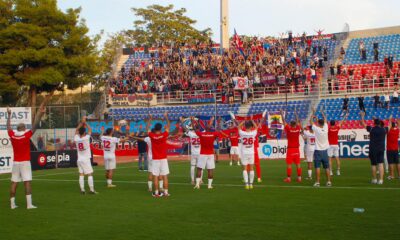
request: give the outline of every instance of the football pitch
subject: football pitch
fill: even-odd
[[[39,209],[26,210],[22,185],[18,187],[17,201],[18,209],[10,211],[8,195],[9,185],[9,175],[0,175],[0,233],[1,239],[64,239],[220,239],[348,239],[398,239],[399,233],[397,228],[400,224],[400,179],[387,181],[381,186],[370,184],[370,166],[368,160],[342,160],[342,176],[333,176],[333,187],[327,189],[323,176],[320,189],[312,187],[313,181],[305,180],[301,183],[293,182],[289,184],[282,182],[285,175],[285,161],[262,161],[263,183],[256,183],[254,190],[245,190],[242,183],[241,168],[237,166],[229,166],[227,162],[219,162],[215,172],[214,189],[208,190],[204,184],[200,190],[194,190],[190,183],[188,161],[170,162],[170,197],[154,199],[147,191],[147,172],[138,172],[137,163],[127,163],[118,165],[114,179],[115,189],[106,189],[103,167],[95,167],[95,186],[100,195],[83,195],[79,193],[77,169],[60,169],[34,172],[33,191],[33,202]],[[354,213],[352,208],[365,208],[365,213]],[[307,174],[303,163],[303,175]]]

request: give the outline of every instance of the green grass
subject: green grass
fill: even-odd
[[[154,200],[146,190],[146,173],[137,171],[136,164],[120,164],[113,181],[119,186],[115,189],[106,189],[104,180],[103,167],[95,168],[95,185],[100,194],[95,196],[79,194],[76,169],[60,169],[34,172],[33,193],[33,201],[39,208],[35,210],[26,211],[22,185],[18,188],[17,201],[18,209],[10,210],[7,194],[9,186],[8,176],[0,176],[0,233],[1,239],[64,239],[213,239],[353,239],[398,239],[398,232],[397,228],[400,224],[400,180],[388,181],[382,186],[369,185],[370,173],[368,160],[343,160],[341,177],[334,176],[332,188],[322,187],[318,189],[312,187],[312,182],[306,181],[288,184],[283,183],[285,172],[284,161],[262,161],[262,168],[265,182],[256,185],[254,190],[248,191],[243,188],[241,180],[241,170],[237,166],[229,167],[226,161],[218,163],[215,175],[215,189],[209,190],[205,188],[193,190],[188,178],[189,162],[170,162],[170,192],[173,196]],[[365,208],[365,213],[353,213],[354,207]]]

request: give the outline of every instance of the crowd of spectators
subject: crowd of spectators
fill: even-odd
[[[133,64],[122,68],[118,77],[110,81],[111,92],[117,94],[128,94],[152,92],[177,92],[184,91],[195,92],[199,90],[216,90],[226,94],[227,101],[231,98],[234,87],[232,77],[243,77],[248,79],[249,85],[248,93],[242,91],[242,95],[252,95],[254,88],[265,88],[271,93],[277,92],[278,87],[287,91],[308,91],[313,82],[318,80],[329,57],[328,47],[325,41],[335,41],[331,39],[327,40],[308,37],[304,35],[296,39],[290,38],[278,40],[274,39],[251,38],[243,39],[243,46],[237,47],[232,41],[232,48],[219,55],[219,50],[211,43],[200,43],[193,45],[184,45],[172,47],[161,46],[149,53],[149,58],[134,60]],[[264,76],[272,76],[273,81],[265,81]]]

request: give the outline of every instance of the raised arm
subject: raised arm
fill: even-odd
[[[283,125],[286,126],[286,122],[285,119],[282,108],[280,111],[280,112],[282,120]]]
[[[310,125],[313,126],[314,124],[315,113],[315,109],[313,107],[312,111],[312,115],[310,117]]]
[[[7,121],[7,130],[12,130],[11,125],[11,109],[9,108],[7,108],[7,112],[8,116]]]
[[[165,126],[165,131],[168,132],[170,132],[170,121],[168,117],[168,112],[167,110],[164,114],[165,119],[167,123],[166,128]]]
[[[75,135],[78,135],[79,133],[79,129],[83,126],[83,122],[81,121],[78,125],[75,132]]]
[[[361,118],[361,122],[360,120],[361,125],[365,128],[366,127],[365,118],[364,120],[365,116],[365,112],[361,111],[360,114]]]
[[[346,113],[341,121],[340,120],[339,125],[341,128],[344,123],[345,123],[348,116],[348,113]]]
[[[302,124],[298,116],[297,111],[294,112],[296,121],[299,126],[300,126],[302,132],[303,130]]]
[[[327,124],[327,120],[324,110],[322,110],[321,113],[325,124]]]
[[[91,135],[92,133],[92,129],[90,125],[90,123],[89,125],[86,121],[86,117],[85,120],[85,126],[86,126],[88,130],[87,134],[88,132],[88,135]]]
[[[43,115],[46,111],[45,106],[52,96],[53,96],[54,92],[52,92],[48,95],[47,95],[40,105],[38,114],[36,114],[34,122],[32,128],[32,133],[35,133],[36,130]]]
[[[391,128],[393,118],[392,115],[390,115],[388,125],[388,130],[392,129]]]
[[[152,119],[152,115],[149,114],[149,118],[147,120],[146,129],[146,133],[148,133],[150,129]]]

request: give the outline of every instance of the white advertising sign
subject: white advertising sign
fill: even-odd
[[[279,159],[286,158],[287,148],[287,140],[270,140],[266,143],[261,143],[259,147],[259,155],[260,159]],[[304,143],[303,139],[300,139],[300,157],[304,159]]]
[[[13,160],[13,150],[12,145],[7,132],[7,120],[8,116],[7,112],[7,108],[0,108],[0,174],[11,173]],[[14,130],[19,123],[24,123],[30,130],[32,126],[31,119],[31,108],[11,108],[12,113],[11,116],[11,125]]]

